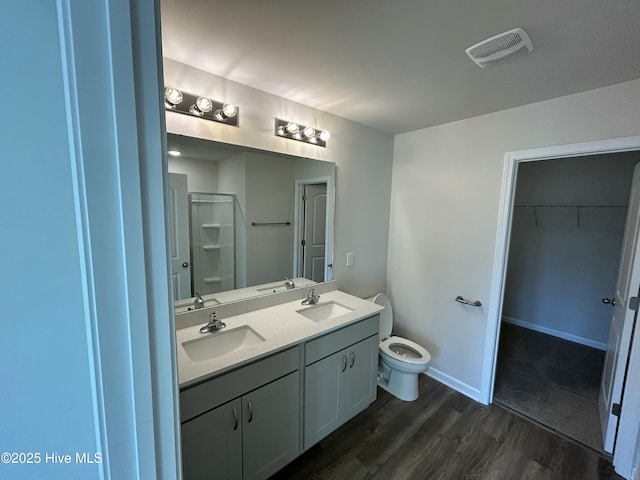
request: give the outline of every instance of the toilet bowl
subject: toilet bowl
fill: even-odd
[[[378,385],[401,400],[412,401],[418,398],[418,374],[424,372],[428,369],[431,358],[427,350],[413,341],[397,336],[391,336],[393,321],[393,314],[390,302],[386,295],[381,293],[368,299],[385,308],[380,313],[380,333],[378,375]]]

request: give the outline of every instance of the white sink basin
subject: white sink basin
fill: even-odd
[[[227,330],[225,329],[216,332],[205,334],[202,337],[181,343],[188,357],[192,363],[199,363],[239,350],[256,345],[266,340],[247,325]]]
[[[332,301],[329,302],[321,303],[296,311],[298,313],[315,322],[319,322],[331,319],[353,311],[353,309]]]

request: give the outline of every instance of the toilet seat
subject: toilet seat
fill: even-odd
[[[418,344],[402,337],[392,336],[379,343],[379,350],[384,354],[395,360],[415,365],[428,364],[431,359],[430,355],[427,350]],[[412,353],[417,355],[412,357]]]

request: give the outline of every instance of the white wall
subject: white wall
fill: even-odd
[[[169,157],[168,162],[168,169],[170,173],[178,173],[187,175],[187,189],[189,193],[222,193],[218,188],[218,167],[217,162],[205,160],[182,157]]]
[[[640,134],[640,80],[625,83],[395,136],[388,262],[388,290],[394,305],[396,330],[428,348],[432,355],[432,374],[474,398],[479,397],[483,368],[492,368],[484,363],[488,320],[486,306],[492,293],[492,274],[505,152],[548,146],[635,135]],[[483,302],[483,308],[464,307],[453,300],[458,295]]]
[[[519,165],[503,310],[503,319],[539,331],[604,350],[607,344],[612,308],[600,302],[602,298],[614,296],[627,209],[611,206],[627,206],[633,170],[640,157],[637,151],[553,160],[525,162]],[[599,208],[558,208],[557,205],[599,205]],[[525,205],[549,205],[553,207],[529,208]]]
[[[368,296],[384,290],[387,264],[388,226],[391,184],[391,168],[393,153],[393,137],[356,123],[219,77],[169,59],[164,59],[165,85],[180,88],[188,92],[208,95],[217,100],[234,103],[240,106],[239,129],[171,112],[166,113],[167,132],[186,135],[320,160],[335,162],[337,166],[334,265],[333,276],[337,278],[340,289],[358,296]],[[332,137],[324,148],[277,137],[274,133],[275,117],[293,120],[331,131]],[[349,250],[355,253],[354,267],[346,268],[346,254]]]

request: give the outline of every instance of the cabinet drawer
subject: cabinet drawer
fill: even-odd
[[[180,392],[180,411],[181,423],[242,395],[298,369],[299,365],[299,346],[290,349],[241,367],[235,370]]]
[[[379,313],[357,323],[341,329],[309,342],[305,345],[305,365],[309,365],[321,359],[373,335],[378,334],[379,330]]]

